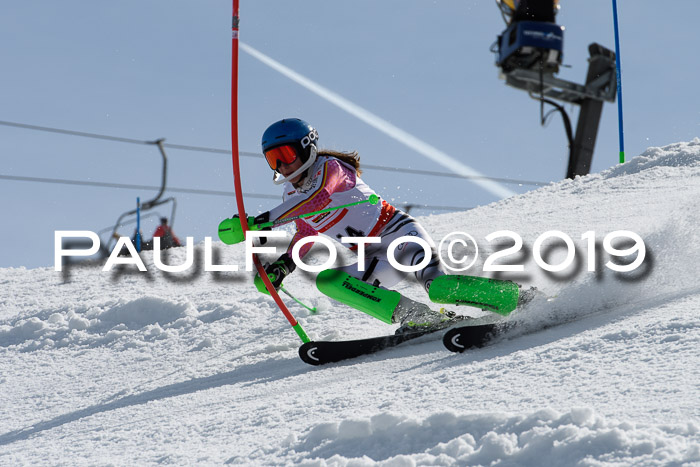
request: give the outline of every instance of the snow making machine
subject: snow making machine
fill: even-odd
[[[603,102],[615,102],[617,80],[614,52],[596,43],[589,44],[589,65],[585,85],[578,84],[555,77],[562,63],[563,51],[564,27],[556,24],[555,18],[559,8],[559,0],[496,0],[507,27],[498,37],[491,50],[497,55],[496,64],[501,70],[500,77],[510,86],[527,91],[531,97],[541,102],[541,118],[543,125],[546,118],[543,110],[545,104],[551,105],[562,114],[569,144],[570,153],[566,177],[589,174],[602,110]],[[554,100],[581,106],[575,135],[572,130],[570,120],[562,105]]]

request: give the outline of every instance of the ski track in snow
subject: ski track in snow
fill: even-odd
[[[0,268],[0,465],[219,464],[250,465],[407,465],[700,465],[700,283],[697,278],[700,250],[700,139],[649,150],[625,164],[599,174],[565,181],[467,212],[421,218],[436,240],[457,229],[477,237],[484,252],[474,274],[494,247],[482,239],[491,232],[505,229],[517,232],[525,242],[525,254],[516,257],[527,269],[512,279],[537,286],[554,300],[539,299],[510,318],[519,325],[493,345],[458,355],[445,351],[437,337],[322,368],[307,366],[297,358],[298,339],[270,299],[255,292],[249,272],[210,274],[202,271],[203,245],[197,246],[198,270],[183,277],[156,271],[149,253],[142,256],[150,272],[105,273],[96,265],[73,266],[67,280],[52,268]],[[289,306],[312,339],[349,339],[390,333],[395,329],[320,296],[311,285],[314,277],[292,274],[286,287],[322,311],[315,316],[291,302]],[[608,256],[600,255],[594,272],[586,272],[584,232],[594,230],[599,241],[610,231],[633,230],[645,240],[648,256],[640,271],[622,276],[604,268]],[[555,229],[568,233],[576,243],[578,264],[563,273],[545,274],[532,261],[531,246],[541,233]],[[244,265],[243,249],[216,244],[221,263]],[[411,298],[426,299],[408,280],[397,288]],[[184,251],[171,250],[169,261],[176,265],[184,259]],[[561,261],[565,251],[553,247],[550,263]]]

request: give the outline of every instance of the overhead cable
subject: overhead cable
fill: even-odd
[[[465,175],[419,169],[413,169],[366,164],[362,163],[363,168],[386,171],[442,177],[472,180],[489,180],[504,183],[511,184],[535,186],[543,186],[549,184],[544,182],[506,178],[470,175]],[[69,135],[127,143],[144,145],[147,144],[156,144],[157,140],[149,141],[84,132],[47,127],[7,121],[0,121],[0,125],[8,126],[38,131],[50,132]],[[208,147],[162,143],[163,147],[167,148],[191,151],[213,153],[230,155],[232,151],[228,150]],[[262,158],[262,154],[251,152],[238,152],[242,157],[249,157]]]
[[[0,179],[15,181],[57,184],[67,185],[88,186],[106,188],[147,190],[159,190],[161,187],[150,185],[128,184],[118,183],[74,180],[38,177],[20,176],[0,174]],[[178,193],[222,196],[235,197],[235,193],[232,191],[198,189],[188,188],[168,187],[166,191]],[[437,206],[406,202],[396,204],[404,207],[404,210],[417,209],[435,210],[456,211],[462,211],[472,209],[468,207],[448,206]],[[280,195],[275,195],[248,193],[243,193],[244,196],[252,198],[280,200]]]

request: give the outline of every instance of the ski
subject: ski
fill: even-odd
[[[303,344],[299,349],[299,356],[306,363],[312,365],[320,365],[342,361],[377,352],[429,334],[435,333],[459,326],[460,329],[466,327],[480,327],[489,326],[502,320],[502,316],[494,315],[489,315],[484,317],[476,318],[464,316],[461,320],[449,323],[447,326],[435,329],[413,331],[390,335],[361,339],[341,341],[313,341]],[[466,325],[462,323],[471,323]]]
[[[460,353],[472,348],[479,348],[487,345],[514,327],[515,323],[502,320],[492,319],[490,322],[483,320],[479,322],[474,321],[464,325],[455,326],[448,330],[443,336],[443,344],[449,351]],[[520,295],[519,311],[522,312],[535,298],[545,299],[549,301],[554,299],[551,297],[547,297],[535,288],[532,287]]]
[[[358,357],[364,355],[374,353],[381,350],[396,346],[404,342],[439,331],[440,330],[426,330],[361,339],[341,341],[313,341],[305,343],[299,347],[299,356],[306,363],[312,365],[320,365],[337,362]]]
[[[483,347],[510,328],[507,323],[496,323],[470,325],[455,327],[446,332],[443,337],[443,344],[449,351],[460,353],[471,348],[477,347]]]

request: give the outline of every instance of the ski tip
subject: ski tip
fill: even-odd
[[[318,345],[314,341],[310,341],[303,344],[299,347],[299,355],[302,361],[308,364],[316,366],[320,365],[324,363],[316,354],[318,350]]]
[[[449,351],[460,353],[471,348],[478,347],[482,347],[487,344],[489,340],[493,338],[496,333],[497,328],[495,324],[485,324],[487,325],[467,326],[453,328],[443,335],[443,344]]]

